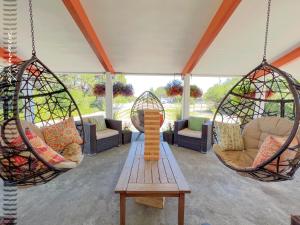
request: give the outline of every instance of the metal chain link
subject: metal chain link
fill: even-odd
[[[267,47],[268,42],[269,26],[270,16],[271,4],[271,0],[268,0],[267,16],[266,22],[265,37],[264,48],[263,61],[266,61]]]
[[[35,56],[36,54],[35,44],[34,31],[33,15],[32,4],[32,0],[29,0],[29,7],[30,21],[31,31],[32,47],[32,55]]]

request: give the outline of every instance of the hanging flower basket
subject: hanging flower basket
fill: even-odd
[[[122,96],[130,97],[134,95],[134,93],[133,86],[130,84],[124,84],[124,86],[122,92]]]
[[[169,97],[182,96],[183,92],[183,86],[181,81],[179,80],[173,80],[167,84],[165,88],[167,96]],[[190,96],[194,98],[200,98],[203,94],[202,90],[196,85],[191,85],[190,88]]]
[[[101,84],[95,84],[94,88],[93,89],[93,94],[98,97],[102,97],[105,96],[105,84],[103,83],[99,83]]]
[[[167,96],[172,97],[178,96],[182,96],[183,90],[182,82],[179,80],[174,80],[170,82],[166,85],[166,87],[165,88]]]
[[[201,89],[196,85],[191,85],[190,88],[190,97],[194,98],[198,98],[202,97],[203,93]]]
[[[128,97],[133,96],[134,92],[133,90],[133,86],[130,84],[124,84],[120,82],[115,82],[113,85],[113,97],[121,96],[125,96]],[[96,84],[93,89],[93,94],[98,97],[104,97],[105,95],[105,84],[103,83],[99,83],[101,84]]]

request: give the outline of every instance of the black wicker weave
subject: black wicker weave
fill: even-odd
[[[130,115],[132,123],[137,130],[142,133],[144,132],[144,110],[147,109],[155,109],[160,111],[161,115],[161,127],[165,119],[165,111],[163,106],[159,99],[151,92],[150,91],[146,91],[140,95],[136,100],[131,110],[131,115]]]
[[[240,124],[242,128],[249,122],[256,118],[263,117],[274,116],[287,118],[294,121],[293,127],[286,141],[276,153],[275,155],[256,168],[236,168],[217,155],[222,162],[231,169],[258,180],[265,181],[277,181],[290,180],[296,171],[300,166],[300,146],[289,146],[297,134],[299,128],[300,112],[300,92],[299,83],[290,75],[270,65],[265,61],[260,65],[239,81],[227,94],[220,104],[214,116],[214,121],[218,121],[226,123],[236,123]],[[279,161],[280,157],[286,150],[297,151],[296,159],[288,162],[284,162],[284,170],[282,170],[282,166]],[[277,167],[277,172],[270,171],[266,168],[269,164]],[[217,133],[214,126],[213,133],[215,138],[215,142],[218,143]]]
[[[71,95],[63,84],[40,60],[33,56],[30,60],[22,62],[18,64],[7,67],[1,72],[0,81],[0,121],[1,131],[0,154],[0,175],[4,182],[11,185],[24,186],[29,186],[47,182],[66,170],[57,169],[41,158],[31,145],[25,134],[24,129],[22,126],[22,121],[28,121],[39,126],[48,126],[59,122],[75,115],[80,117],[80,121],[76,124],[79,132],[84,136],[82,122],[79,110]],[[20,135],[25,145],[16,147],[11,145],[12,140],[18,136]],[[16,163],[16,159],[22,159],[23,164]]]

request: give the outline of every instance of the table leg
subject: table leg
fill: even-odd
[[[125,219],[126,217],[126,195],[124,194],[120,194],[120,225],[125,225],[126,221]]]
[[[178,225],[184,225],[184,216],[185,200],[185,195],[184,193],[180,193],[178,199]]]

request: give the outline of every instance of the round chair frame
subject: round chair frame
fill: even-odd
[[[48,126],[57,123],[74,115],[79,116],[79,121],[75,123],[77,128],[84,141],[84,135],[83,124],[80,112],[73,98],[65,86],[53,72],[39,60],[35,55],[29,60],[18,63],[5,68],[1,73],[0,84],[1,97],[0,98],[0,120],[1,132],[0,153],[0,176],[7,185],[24,186],[30,186],[48,182],[60,174],[70,169],[58,169],[43,159],[35,150],[26,136],[21,121],[24,120],[29,121],[34,124],[38,124],[42,126]],[[17,136],[20,136],[24,144],[17,147],[11,145],[11,140]],[[21,166],[14,163],[15,157],[19,157],[26,161]],[[42,165],[38,170],[34,169],[37,162]],[[11,133],[13,137],[7,138]]]
[[[136,99],[131,109],[130,117],[133,125],[140,133],[144,133],[144,130],[140,127],[144,125],[140,125],[136,123],[138,122],[133,119],[133,118],[138,116],[138,112],[139,110],[152,109],[156,109],[160,111],[161,114],[162,112],[162,120],[161,127],[165,119],[165,111],[163,106],[157,96],[151,92],[149,91],[145,91]]]
[[[300,145],[290,147],[291,143],[299,131],[300,111],[300,87],[298,82],[289,74],[263,61],[261,64],[245,76],[235,85],[231,89],[225,96],[219,105],[213,119],[213,134],[215,143],[218,143],[217,131],[214,125],[216,120],[225,123],[239,123],[242,129],[246,124],[252,120],[260,117],[275,116],[287,118],[294,121],[293,126],[287,139],[273,156],[256,167],[238,168],[229,163],[217,154],[218,157],[223,164],[233,170],[246,176],[262,181],[282,181],[292,179],[296,171],[300,166]],[[279,171],[280,156],[288,150],[297,152],[296,158],[288,164],[287,168],[283,171]],[[268,170],[266,167],[276,161],[277,170],[276,172]],[[265,109],[267,104],[277,106],[276,110]],[[292,109],[288,113],[284,107],[292,105]]]

